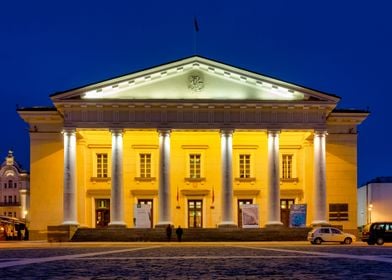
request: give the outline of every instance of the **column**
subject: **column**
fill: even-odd
[[[122,157],[123,153],[123,133],[122,129],[111,129],[112,137],[112,155],[111,194],[111,217],[110,221],[109,226],[118,227],[125,227],[124,217],[123,196],[123,171],[122,173],[123,165]]]
[[[158,206],[159,206],[158,217],[158,221],[157,225],[162,227],[168,224],[172,224],[171,216],[170,181],[170,129],[164,129],[158,130],[159,138],[159,182],[158,197],[159,201]]]
[[[75,129],[64,129],[63,133],[64,141],[64,174],[63,197],[63,225],[78,225],[77,218],[76,190],[76,134]]]
[[[326,135],[327,135],[326,131],[314,131],[314,174],[313,209],[313,225],[322,224],[327,224],[326,199]]]
[[[21,219],[26,220],[26,219],[28,212],[27,202],[28,190],[26,189],[20,189],[19,192],[20,196],[21,210]]]
[[[284,225],[281,221],[280,214],[280,183],[279,160],[279,138],[280,130],[269,130],[268,133],[268,202],[267,200],[268,208],[268,219],[266,225],[269,226],[280,225]]]
[[[233,130],[229,129],[222,130],[220,131],[221,139],[221,164],[222,168],[221,172],[222,180],[222,205],[221,222],[218,227],[233,227],[238,226],[234,223],[233,216],[233,197],[232,174],[232,144]]]

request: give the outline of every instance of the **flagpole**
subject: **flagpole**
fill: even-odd
[[[194,18],[193,24],[194,22],[194,44],[193,48],[194,47],[193,51],[196,56],[197,52],[197,34],[199,31],[199,26],[196,15]]]

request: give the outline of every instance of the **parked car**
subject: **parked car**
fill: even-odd
[[[373,222],[375,223],[368,224],[362,229],[361,238],[362,241],[366,242],[370,245],[375,245],[373,244],[382,245],[386,242],[392,242],[392,222]]]
[[[308,235],[307,239],[312,243],[310,244],[315,244],[319,245],[323,243],[324,242],[338,242],[342,244],[350,244],[357,239],[356,238],[355,236],[351,234],[343,232],[340,230],[336,228],[332,227],[318,227],[309,232]]]

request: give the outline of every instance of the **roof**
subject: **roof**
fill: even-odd
[[[377,177],[369,181],[365,184],[364,185],[375,183],[392,183],[392,176],[380,176],[382,177]]]

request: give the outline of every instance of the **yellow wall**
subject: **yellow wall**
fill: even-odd
[[[170,174],[172,223],[187,228],[187,199],[203,199],[203,227],[216,227],[221,217],[221,177],[220,134],[218,130],[202,131],[174,131],[170,135],[171,143]],[[31,133],[31,230],[45,230],[47,225],[58,225],[62,223],[63,215],[63,197],[62,193],[63,181],[63,139],[61,133]],[[128,227],[133,227],[133,208],[138,199],[153,198],[153,222],[158,222],[159,147],[158,133],[154,130],[126,130],[123,137],[123,164],[124,212],[125,222]],[[108,130],[96,131],[80,130],[77,134],[77,194],[78,220],[81,226],[95,227],[95,211],[94,198],[110,198],[111,135]],[[237,199],[251,198],[255,204],[259,204],[260,214],[260,223],[263,227],[267,220],[267,189],[268,181],[267,166],[267,132],[235,131],[233,138],[233,220],[237,224]],[[336,135],[332,134],[327,137],[327,203],[349,203],[349,222],[338,222],[351,230],[356,227],[356,136]],[[313,153],[313,139],[311,131],[301,131],[297,132],[281,132],[280,137],[280,154],[290,153],[295,155],[294,172],[298,180],[287,182],[281,182],[281,198],[292,198],[297,203],[306,203],[308,207],[307,224],[312,223]],[[198,153],[202,155],[202,176],[206,180],[196,181],[186,180],[189,153]],[[152,180],[138,180],[139,153],[152,153]],[[241,152],[250,154],[252,164],[251,175],[255,180],[238,180],[238,156]],[[96,179],[95,153],[104,152],[109,154],[109,179]],[[214,202],[211,200],[214,191]],[[180,196],[177,202],[177,192]]]

